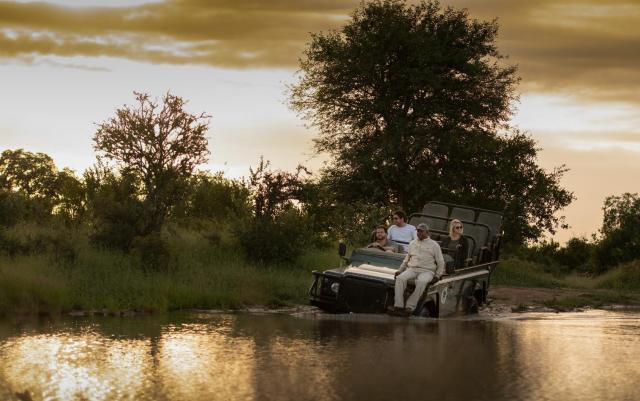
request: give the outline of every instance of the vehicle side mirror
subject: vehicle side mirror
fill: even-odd
[[[347,247],[345,243],[341,242],[340,242],[338,246],[338,253],[341,258],[344,258],[345,254],[346,256]]]

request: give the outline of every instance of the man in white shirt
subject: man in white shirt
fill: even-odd
[[[388,235],[388,239],[391,241],[400,241],[405,251],[407,247],[406,245],[417,238],[416,229],[413,225],[406,223],[407,216],[403,211],[399,210],[393,213],[393,218],[394,224],[389,227],[387,231]]]
[[[408,253],[401,265],[399,270],[395,273],[396,278],[395,285],[395,298],[393,314],[410,316],[415,308],[428,283],[432,281],[434,276],[438,279],[442,276],[445,264],[441,249],[438,243],[429,238],[429,230],[426,224],[422,223],[417,226],[417,234],[418,238],[410,243],[408,249]],[[404,297],[404,293],[408,281],[415,278],[415,290],[407,300],[405,307]]]

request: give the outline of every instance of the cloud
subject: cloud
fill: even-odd
[[[112,56],[154,63],[199,64],[236,68],[295,68],[311,32],[326,31],[340,26],[359,1],[355,0],[217,0],[167,0],[126,7],[89,7],[77,8],[41,3],[0,2],[0,57],[25,58],[50,55],[65,56]],[[468,8],[472,17],[489,20],[497,17],[500,25],[499,48],[510,57],[506,62],[517,63],[523,79],[521,91],[563,92],[583,97],[640,103],[640,49],[640,4],[622,0],[605,1],[587,0],[532,0],[527,2],[507,0],[451,0],[451,6]]]
[[[0,36],[0,55],[7,57],[31,55],[86,56],[105,55],[146,61],[179,64],[207,64],[226,67],[294,67],[310,32],[325,30],[340,23],[334,16],[348,13],[356,2],[322,1],[228,1],[174,0],[129,7],[97,7],[76,9],[43,3],[30,3],[0,2],[0,26],[4,28]]]
[[[498,42],[500,50],[509,56],[509,61],[518,64],[520,73],[523,78],[521,90],[532,91],[564,93],[586,98],[608,101],[613,100],[640,103],[640,51],[640,4],[623,0],[563,0],[559,1],[545,0],[533,0],[524,2],[503,0],[453,0],[453,5],[468,8],[472,16],[482,19],[498,18],[500,29]]]

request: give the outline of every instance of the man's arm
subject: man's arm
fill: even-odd
[[[394,276],[396,276],[400,274],[406,270],[408,266],[408,262],[410,259],[410,253],[407,253],[400,267],[394,274]]]

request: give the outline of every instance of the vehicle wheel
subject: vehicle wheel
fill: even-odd
[[[467,313],[470,314],[474,314],[478,313],[479,309],[479,304],[475,296],[471,296],[467,298]]]

